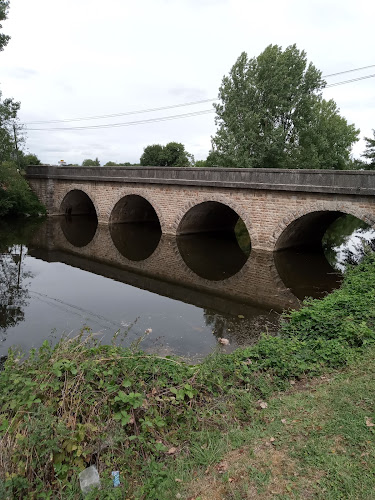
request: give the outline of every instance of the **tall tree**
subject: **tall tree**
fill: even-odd
[[[2,94],[0,90],[0,162],[10,160],[17,160],[17,155],[16,142],[18,148],[24,141],[22,134],[22,128],[19,124],[17,114],[20,108],[20,103],[15,101],[11,98],[2,99]]]
[[[370,162],[364,166],[367,168],[375,169],[375,130],[373,130],[373,138],[369,138],[365,137],[366,145],[365,151],[362,155],[362,157],[366,158]]]
[[[219,92],[220,103],[214,105],[216,112],[217,135],[212,139],[215,162],[220,166],[237,167],[321,168],[345,169],[350,159],[350,150],[353,143],[358,140],[358,131],[340,115],[334,100],[327,101],[322,98],[322,90],[325,84],[320,71],[311,63],[308,64],[305,52],[297,49],[296,45],[291,45],[284,50],[276,45],[270,45],[257,58],[248,59],[246,52],[242,53],[232,68],[228,76],[224,76]]]

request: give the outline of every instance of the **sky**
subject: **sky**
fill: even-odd
[[[57,164],[60,160],[80,164],[84,159],[98,157],[102,165],[108,161],[138,163],[146,145],[175,141],[183,143],[196,160],[206,158],[216,129],[213,112],[183,118],[115,127],[77,130],[34,130],[47,128],[89,126],[135,122],[202,111],[212,111],[212,102],[123,116],[58,123],[29,123],[39,121],[66,120],[134,112],[217,98],[220,83],[243,51],[255,58],[271,43],[285,48],[294,42],[325,75],[375,64],[374,35],[375,2],[368,0],[265,0],[123,0],[11,0],[8,19],[2,23],[4,33],[11,35],[11,40],[0,56],[0,89],[4,97],[12,97],[21,103],[20,119],[27,127],[26,149],[38,156],[43,163]],[[352,149],[357,158],[364,150],[363,136],[371,137],[375,122],[375,77],[324,90],[324,98],[335,100],[343,116],[361,130],[361,139]],[[327,78],[329,84],[375,73],[373,68]]]

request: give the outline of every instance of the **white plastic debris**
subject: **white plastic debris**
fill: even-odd
[[[94,465],[83,470],[79,475],[80,484],[81,490],[84,495],[88,494],[92,489],[96,488],[100,488],[100,480],[99,473]]]

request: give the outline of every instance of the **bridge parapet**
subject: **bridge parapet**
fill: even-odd
[[[313,193],[326,193],[375,195],[375,171],[346,171],[328,170],[276,169],[211,168],[155,167],[59,167],[48,165],[28,166],[26,175],[27,179],[41,179],[102,182],[155,184],[244,189],[308,192]]]

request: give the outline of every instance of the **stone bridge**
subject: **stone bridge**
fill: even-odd
[[[320,247],[322,237],[330,224],[343,214],[351,214],[375,228],[375,171],[284,170],[280,169],[167,168],[163,167],[57,167],[44,165],[28,167],[26,176],[32,188],[42,203],[46,205],[49,215],[75,214],[96,214],[99,224],[127,222],[158,222],[164,235],[179,235],[215,231],[232,231],[240,216],[246,226],[253,249],[271,251],[294,247]]]

